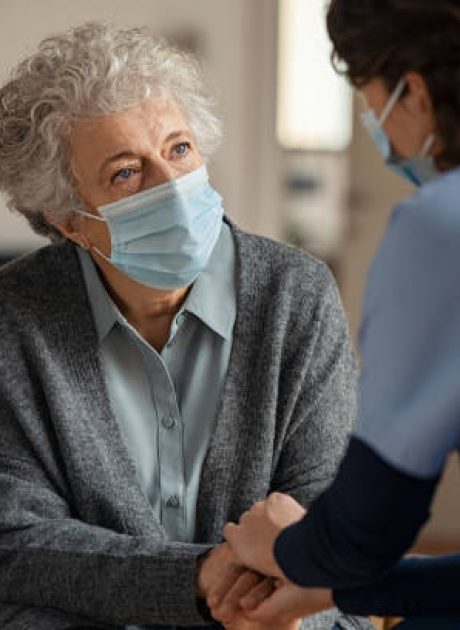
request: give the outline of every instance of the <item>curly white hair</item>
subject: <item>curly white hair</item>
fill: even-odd
[[[168,98],[175,102],[188,120],[200,151],[206,159],[216,147],[221,137],[221,124],[213,112],[213,102],[205,92],[199,66],[195,58],[168,45],[164,40],[156,38],[147,28],[131,28],[119,29],[104,23],[88,23],[42,41],[36,53],[18,65],[7,84],[0,89],[0,189],[6,193],[9,207],[25,216],[35,231],[56,239],[59,234],[45,220],[43,212],[47,211],[59,221],[82,207],[73,175],[69,140],[73,121],[119,112],[150,98]]]

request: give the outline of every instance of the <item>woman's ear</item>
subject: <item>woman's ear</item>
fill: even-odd
[[[412,111],[412,113],[429,117],[433,117],[433,107],[431,97],[425,79],[420,73],[414,71],[406,73],[404,77],[408,88],[408,92],[402,102],[404,102]]]
[[[73,242],[86,250],[90,250],[90,244],[85,234],[75,228],[75,221],[74,217],[70,216],[62,220],[58,220],[46,209],[43,214],[47,222],[58,231],[67,239]]]

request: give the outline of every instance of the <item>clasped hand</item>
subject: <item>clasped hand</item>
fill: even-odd
[[[301,618],[334,606],[328,589],[307,589],[299,587],[289,582],[276,562],[273,553],[273,545],[281,530],[302,518],[305,513],[305,509],[289,496],[276,493],[269,496],[265,501],[256,503],[249,511],[243,514],[238,525],[229,522],[224,529],[224,536],[227,542],[215,547],[202,561],[198,575],[197,592],[199,597],[205,598],[214,618],[221,622],[229,630],[298,630]]]

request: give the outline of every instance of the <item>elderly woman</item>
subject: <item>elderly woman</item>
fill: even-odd
[[[219,544],[223,526],[273,490],[289,493],[305,506],[329,483],[344,447],[354,412],[354,370],[347,330],[335,285],[325,266],[299,251],[242,232],[223,216],[221,197],[210,187],[205,164],[219,137],[219,126],[203,90],[195,62],[139,29],[117,30],[92,23],[43,42],[35,55],[21,63],[0,93],[0,185],[12,207],[26,217],[35,231],[49,236],[54,243],[9,265],[0,273],[0,602],[0,626],[6,630],[162,626],[195,627],[213,623],[203,602],[216,584],[253,583],[262,578],[236,565],[227,545]],[[302,623],[304,628],[330,629],[338,616],[333,611]],[[367,623],[340,616],[342,628],[366,627]]]

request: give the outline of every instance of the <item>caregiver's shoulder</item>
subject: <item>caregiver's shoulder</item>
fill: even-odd
[[[424,238],[435,241],[440,238],[446,239],[449,243],[453,238],[457,243],[460,236],[460,167],[440,176],[419,188],[414,195],[404,200],[397,205],[393,213],[390,225],[390,233],[405,229],[417,238]]]
[[[422,186],[410,197],[398,203],[394,209],[386,231],[370,269],[367,286],[367,300],[378,293],[380,300],[395,296],[405,291],[412,284],[433,288],[440,278],[445,286],[460,263],[460,169],[456,169]],[[430,300],[434,297],[427,294]]]

